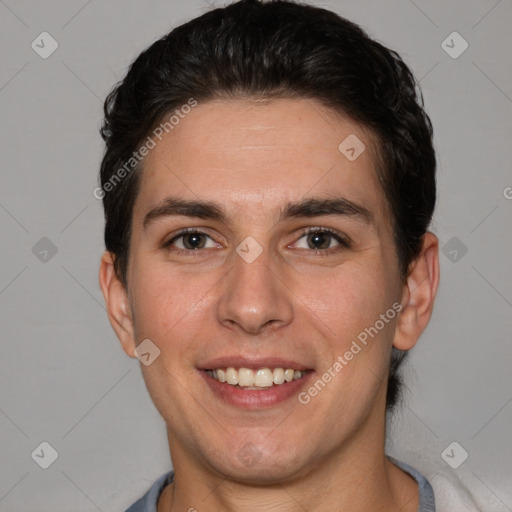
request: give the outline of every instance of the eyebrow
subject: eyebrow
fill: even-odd
[[[279,223],[287,219],[304,217],[311,218],[322,216],[347,216],[371,225],[374,221],[372,214],[368,209],[345,198],[338,197],[333,199],[327,198],[310,198],[294,202],[287,203],[281,210]],[[184,216],[188,217],[215,220],[228,224],[228,218],[222,206],[218,203],[201,200],[186,200],[175,197],[168,197],[144,215],[143,228],[147,229],[150,224],[157,219],[173,216]]]

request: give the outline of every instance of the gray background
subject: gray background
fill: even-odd
[[[96,275],[102,250],[103,209],[92,194],[103,149],[99,133],[104,97],[141,50],[176,25],[208,10],[208,4],[199,0],[138,2],[115,0],[32,1],[0,0],[0,113],[1,117],[0,232],[0,304],[1,326],[0,382],[0,511],[122,511],[170,467],[164,424],[147,395],[137,361],[125,356],[108,322]],[[445,251],[440,254],[442,279],[432,320],[406,367],[407,401],[390,430],[389,452],[420,469],[432,481],[442,473],[451,475],[489,504],[487,510],[512,511],[511,375],[512,359],[512,240],[510,228],[512,217],[512,114],[512,4],[511,0],[433,1],[392,0],[383,2],[333,0],[321,3],[360,24],[380,41],[399,51],[418,76],[435,129],[439,163],[439,199],[433,228]],[[461,466],[452,470],[440,455],[455,440],[470,454]],[[45,440],[60,454],[48,469],[42,469],[30,455]],[[41,58],[30,46],[46,30],[60,45],[48,59]],[[470,44],[467,50],[455,60],[440,45],[455,30]],[[43,253],[49,247],[47,237],[58,251]],[[447,41],[457,51],[461,43]]]

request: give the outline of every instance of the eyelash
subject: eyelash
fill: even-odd
[[[351,245],[350,242],[335,231],[329,228],[317,227],[310,227],[303,231],[299,237],[298,240],[312,233],[326,233],[336,240],[340,245],[334,248],[326,249],[310,249],[317,257],[324,257],[344,249],[350,249]],[[186,228],[181,230],[171,239],[163,243],[162,248],[171,250],[174,254],[179,255],[186,254],[190,256],[198,256],[201,250],[187,249],[180,249],[172,248],[172,244],[177,240],[188,234],[201,234],[211,238],[208,234],[201,231],[195,228]]]

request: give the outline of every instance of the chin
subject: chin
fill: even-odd
[[[238,447],[220,451],[215,454],[208,454],[213,457],[210,463],[215,471],[231,480],[245,484],[268,486],[285,482],[301,473],[301,469],[304,464],[305,453],[296,453],[296,446],[301,445],[299,442],[289,449],[285,447],[277,448],[268,444],[267,438],[267,444],[248,441],[240,443]],[[226,453],[231,454],[226,457]]]

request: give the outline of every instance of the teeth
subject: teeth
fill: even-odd
[[[293,380],[294,376],[294,370],[290,369],[287,369],[284,373],[285,380],[286,382],[290,382]]]
[[[237,385],[239,381],[238,372],[233,368],[231,367],[226,369],[226,382],[229,384],[233,385]]]
[[[255,382],[253,370],[245,368],[240,368],[238,372],[238,382],[239,386],[246,387],[253,386]]]
[[[257,387],[269,387],[273,385],[273,374],[271,370],[267,368],[259,369],[254,374],[254,385]]]
[[[219,368],[207,371],[214,379],[235,386],[243,387],[247,389],[256,389],[267,388],[302,378],[307,372],[293,369],[276,368],[272,370],[269,368],[260,368],[255,371],[248,368],[239,368],[238,370],[232,367],[224,368]]]
[[[277,385],[282,384],[285,382],[285,373],[283,369],[281,368],[275,368],[273,372],[273,383]]]

